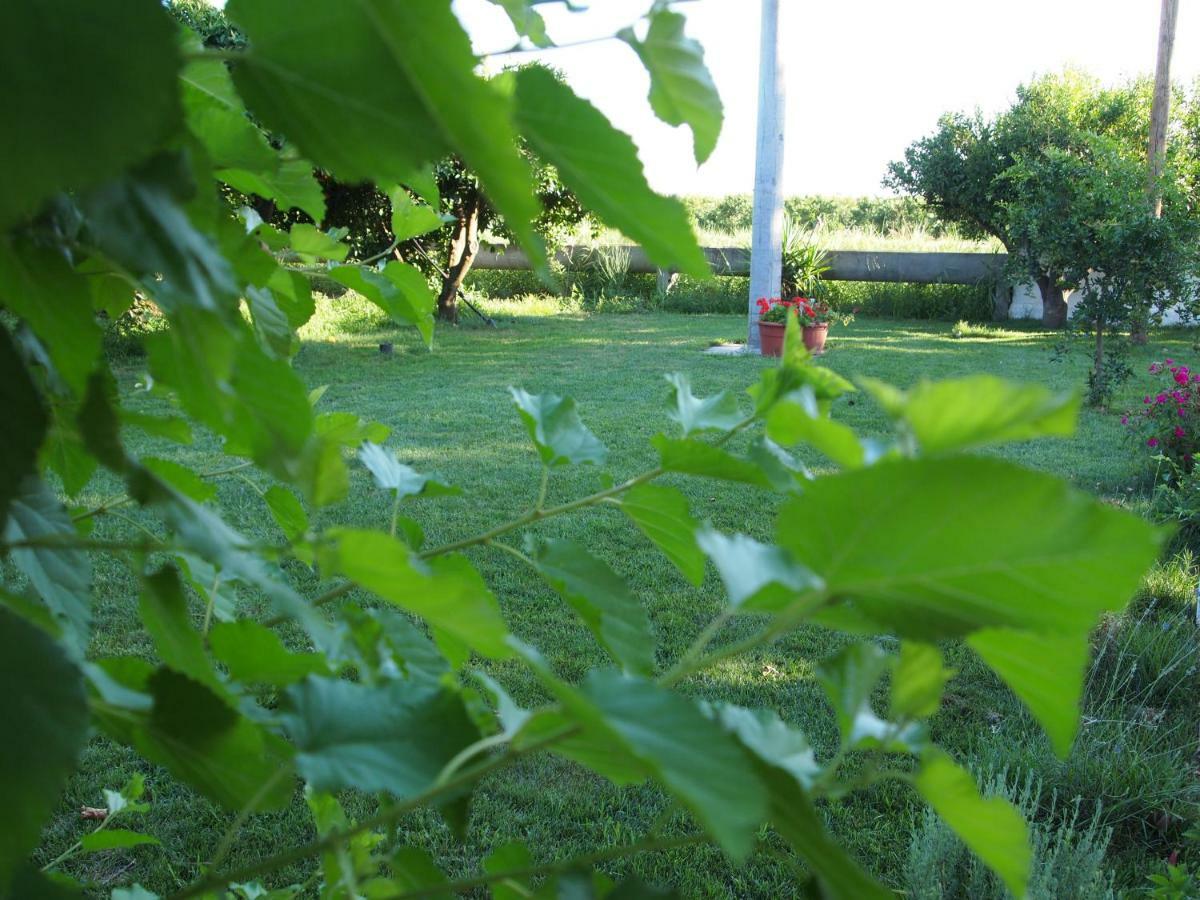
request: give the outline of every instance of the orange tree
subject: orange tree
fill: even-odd
[[[0,14],[4,189],[0,194],[0,395],[9,424],[0,447],[0,550],[12,560],[0,598],[0,717],[9,729],[0,745],[0,896],[74,896],[84,888],[57,870],[69,856],[156,839],[109,823],[140,803],[138,781],[109,796],[109,819],[41,869],[27,861],[89,734],[97,730],[229,810],[224,840],[185,872],[172,897],[418,897],[493,887],[496,896],[635,893],[591,871],[605,859],[708,841],[742,861],[772,827],[821,895],[859,898],[889,895],[827,833],[816,807],[884,778],[908,782],[1020,896],[1031,860],[1023,820],[1005,801],[981,798],[969,773],[932,743],[927,726],[948,675],[936,642],[962,638],[1020,695],[1061,753],[1074,738],[1089,631],[1100,614],[1121,607],[1158,551],[1158,532],[1049,476],[969,452],[990,444],[1070,431],[1078,401],[984,377],[899,390],[863,381],[896,424],[892,440],[864,442],[830,415],[832,401],[854,386],[807,359],[792,325],[783,358],[743,395],[695,396],[683,374],[670,377],[655,467],[591,494],[547,506],[545,485],[563,466],[606,466],[609,453],[568,397],[511,392],[543,471],[527,513],[433,547],[404,510],[405,498],[453,490],[400,463],[381,446],[388,430],[345,413],[321,414],[289,362],[313,305],[307,279],[318,272],[350,286],[430,341],[435,297],[420,272],[402,261],[345,266],[346,246],[310,224],[279,231],[222,203],[219,184],[250,178],[282,206],[303,205],[314,167],[345,180],[407,186],[431,200],[432,164],[453,153],[469,166],[535,266],[547,264],[532,224],[538,209],[518,133],[596,215],[641,243],[655,263],[701,277],[708,271],[681,204],[650,192],[631,141],[569,87],[536,67],[485,81],[449,0],[231,0],[226,11],[246,41],[241,47],[204,48],[153,0],[8,3]],[[554,754],[621,784],[652,780],[689,815],[687,824],[568,860],[542,861],[513,844],[449,877],[391,826],[417,807],[436,808],[461,829],[479,779],[532,754]],[[613,504],[692,582],[715,569],[729,602],[678,658],[661,658],[646,609],[607,564],[583,546],[540,536],[538,522]],[[706,702],[702,673],[766,643],[807,622],[863,636],[820,668],[841,747],[825,759],[777,711]],[[537,649],[511,635],[497,598],[464,552],[487,544],[543,576],[587,625],[610,661],[576,682],[562,679]],[[715,143],[721,107],[682,16],[660,2],[635,29],[621,31],[651,75],[650,106],[667,122],[691,126],[700,159]],[[150,389],[174,411],[148,414],[126,409],[101,349],[98,313],[117,314],[139,295],[159,305],[170,327],[145,339]],[[738,481],[787,495],[771,543],[700,526],[665,475]],[[127,565],[152,658],[105,658],[92,645],[91,565]],[[206,482],[253,466],[276,481],[262,497],[280,527],[277,538],[239,534],[205,498]],[[249,819],[291,803],[301,792],[313,815],[313,837],[231,868],[225,858]],[[230,465],[205,473],[137,458],[122,438],[129,428],[186,443],[197,430],[219,437]],[[347,494],[351,451],[395,503],[379,528],[333,526],[322,512]],[[545,703],[523,709],[480,667],[499,659],[530,674],[545,688]],[[154,524],[118,540],[93,535],[90,523],[136,504]],[[99,467],[123,483],[124,492],[89,510],[71,501]],[[546,41],[534,3],[502,3],[529,40]],[[380,797],[377,812],[355,822],[338,803],[347,789]],[[788,451],[805,444],[828,456],[834,473],[814,478]],[[317,568],[328,587],[308,596],[287,575],[301,565]],[[398,213],[410,231],[433,226],[429,208],[415,201]],[[306,884],[281,884],[279,871],[302,859],[316,863]],[[748,637],[729,642],[722,630],[735,617],[752,623]],[[885,631],[900,638],[897,656],[867,638]],[[247,606],[216,587],[231,582],[259,601]],[[368,610],[345,601],[355,588],[378,597]],[[157,896],[136,884],[112,893],[122,900]],[[284,141],[267,143],[249,115]]]

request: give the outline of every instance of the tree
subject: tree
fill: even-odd
[[[1124,154],[1115,141],[1093,135],[1081,135],[1070,150],[1053,147],[1017,159],[1002,177],[1012,198],[1004,207],[1007,231],[1046,272],[1056,273],[1058,287],[1067,290],[1081,285],[1081,299],[1076,316],[1089,323],[1094,335],[1093,365],[1089,378],[1089,400],[1097,405],[1107,400],[1123,374],[1106,353],[1106,334],[1135,324],[1145,317],[1159,320],[1164,309],[1175,304],[1194,311],[1197,304],[1195,286],[1188,283],[1197,262],[1196,244],[1200,237],[1200,221],[1189,207],[1171,170],[1158,178],[1155,194],[1164,201],[1161,212],[1146,203],[1145,164]]]
[[[492,205],[479,178],[455,156],[439,162],[435,170],[442,211],[451,221],[438,235],[445,264],[441,277],[442,282],[437,301],[438,319],[452,323],[458,320],[457,299],[463,283],[475,260],[483,233],[490,231],[495,238],[512,239],[512,231]],[[530,166],[540,211],[533,221],[534,230],[551,246],[588,215],[574,194],[562,181],[555,168],[540,161],[522,140],[519,149]],[[555,78],[561,82],[561,75],[555,73]]]
[[[220,200],[229,178],[261,185],[289,210],[308,203],[312,171],[388,187],[394,235],[432,232],[441,221],[398,185],[431,191],[420,174],[450,155],[464,160],[534,266],[546,271],[535,189],[517,135],[606,223],[639,242],[654,263],[703,278],[709,269],[681,203],[650,190],[632,141],[566,85],[536,67],[515,73],[511,93],[477,74],[477,59],[449,1],[341,3],[330,0],[229,0],[245,49],[210,48],[185,40],[158,0],[50,0],[0,5],[0,119],[8,129],[0,146],[0,391],[7,427],[0,449],[0,671],[0,720],[17,726],[0,750],[5,822],[0,848],[0,898],[81,896],[84,887],[57,869],[77,854],[159,841],[122,827],[87,835],[41,867],[29,858],[94,733],[116,742],[146,777],[186,785],[222,808],[224,834],[209,853],[174,846],[183,864],[165,885],[117,887],[115,897],[319,894],[324,900],[456,893],[497,884],[512,895],[644,896],[640,884],[613,885],[594,863],[712,842],[736,864],[756,849],[768,826],[809,871],[813,890],[835,899],[890,896],[828,832],[817,806],[884,779],[911,785],[1019,897],[1031,869],[1026,825],[1008,802],[981,798],[971,775],[931,741],[928,723],[951,676],[937,644],[961,638],[1007,681],[1064,755],[1077,731],[1089,632],[1101,614],[1122,607],[1159,551],[1160,531],[1052,477],[971,452],[981,447],[1072,431],[1075,400],[986,378],[900,389],[869,385],[895,426],[890,446],[862,440],[830,412],[853,385],[808,358],[793,319],[782,359],[744,393],[696,397],[685,375],[671,376],[651,467],[563,502],[546,489],[568,466],[606,467],[610,453],[569,397],[510,390],[536,468],[529,509],[479,532],[429,543],[404,501],[449,491],[381,446],[389,430],[343,409],[329,413],[292,365],[298,330],[315,312],[308,280],[321,274],[356,290],[432,347],[434,297],[422,272],[402,261],[346,263],[349,246],[306,221],[277,228]],[[542,864],[520,843],[476,861],[453,883],[421,841],[429,830],[397,827],[419,810],[447,819],[446,843],[465,831],[481,779],[543,753],[624,786],[649,781],[674,805],[639,839]],[[819,667],[836,753],[818,761],[803,730],[774,711],[704,701],[704,673],[808,625],[899,637],[898,656],[867,640],[850,644]],[[693,585],[716,569],[726,602],[684,651],[669,658],[640,599],[594,548],[554,539],[538,523],[599,507],[622,517]],[[605,661],[574,681],[508,629],[501,601],[466,551],[491,548],[532,569],[578,617]],[[780,514],[770,543],[701,526],[666,475],[734,481],[780,497]],[[145,339],[148,403],[131,404],[104,352],[95,313],[126,307],[135,295],[150,297],[164,312],[165,330]],[[638,53],[669,110],[706,134],[719,105],[700,79],[678,77],[702,63],[676,24]],[[110,657],[93,637],[92,558],[132,587],[126,600],[146,639],[146,657]],[[224,518],[212,483],[229,475],[250,478],[276,527],[243,535]],[[126,440],[130,428],[184,445],[195,435],[230,461],[206,472],[139,456]],[[295,803],[312,813],[311,833],[269,849],[238,839],[249,820]],[[353,478],[380,491],[380,522],[342,525]],[[533,4],[504,0],[522,31],[543,40]],[[810,473],[786,448],[821,450],[839,470]],[[140,803],[140,776],[108,801],[114,817]],[[86,506],[84,488],[102,471],[104,501]],[[340,805],[348,793],[371,814],[357,820]],[[295,890],[281,883],[297,864],[311,867]],[[499,679],[538,687],[513,699]],[[44,65],[51,47],[72,65]]]
[[[1018,262],[1021,274],[1036,282],[1043,302],[1043,325],[1052,328],[1064,327],[1067,316],[1066,293],[1062,273],[1046,266],[1009,230],[1009,210],[1015,201],[1013,181],[1003,177],[1019,157],[1030,157],[1050,148],[1073,150],[1091,133],[1112,139],[1123,154],[1140,156],[1144,151],[1145,122],[1149,112],[1150,85],[1139,80],[1114,88],[1103,88],[1092,78],[1070,71],[1054,76],[1048,76],[1018,88],[1015,104],[990,122],[980,115],[946,114],[933,134],[917,141],[905,151],[904,159],[892,163],[883,183],[890,188],[920,197],[943,217],[976,234],[995,236]]]

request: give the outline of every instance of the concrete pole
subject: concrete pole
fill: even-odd
[[[762,0],[757,138],[752,230],[752,248],[748,311],[748,350],[758,353],[760,345],[757,324],[758,317],[757,298],[778,296],[781,282],[781,248],[783,217],[782,164],[784,141],[784,84],[778,25],[780,0]]]
[[[1161,214],[1162,200],[1157,188],[1157,180],[1161,175],[1164,167],[1169,116],[1170,92],[1169,74],[1178,14],[1178,0],[1162,0],[1154,93],[1152,103],[1148,153],[1149,172],[1148,195],[1156,216]]]

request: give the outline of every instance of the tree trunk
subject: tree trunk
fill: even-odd
[[[1105,321],[1103,317],[1099,317],[1095,322],[1095,342],[1092,381],[1091,400],[1092,404],[1098,406],[1107,396],[1108,392],[1105,384],[1104,361],[1104,337]]]
[[[1010,318],[1011,307],[1013,299],[1013,286],[1004,281],[999,281],[992,287],[993,315],[993,321],[1005,321]]]
[[[1044,327],[1052,329],[1063,329],[1067,323],[1068,309],[1066,298],[1070,291],[1065,291],[1057,286],[1057,279],[1047,274],[1041,274],[1036,279],[1043,305],[1042,323]]]
[[[478,227],[482,201],[477,197],[462,206],[450,244],[445,275],[437,303],[437,318],[455,325],[458,321],[458,294],[478,252],[479,246]]]

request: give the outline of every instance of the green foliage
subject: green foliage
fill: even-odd
[[[1120,608],[1157,552],[1157,531],[1048,477],[962,451],[1003,440],[1061,433],[1060,410],[1040,389],[993,388],[1018,412],[964,428],[921,416],[920,389],[892,405],[896,434],[866,442],[831,414],[851,383],[810,361],[791,322],[781,363],[749,387],[750,404],[726,393],[700,399],[683,376],[672,377],[668,413],[684,436],[652,438],[659,465],[550,506],[550,481],[576,465],[606,466],[608,451],[567,396],[511,391],[542,472],[529,511],[435,545],[399,504],[452,492],[379,448],[389,429],[344,410],[324,412],[292,366],[296,332],[315,312],[306,276],[327,273],[430,341],[430,294],[419,272],[405,263],[332,265],[350,256],[340,233],[302,222],[284,232],[225,205],[219,184],[228,161],[303,207],[310,192],[279,180],[298,153],[340,178],[429,190],[428,166],[452,152],[472,168],[527,253],[540,258],[533,184],[516,139],[520,133],[586,204],[643,243],[654,260],[700,275],[707,269],[681,205],[648,189],[631,142],[544,69],[486,81],[448,1],[346,5],[234,1],[227,12],[245,37],[244,50],[179,49],[163,7],[141,0],[118,12],[54,16],[14,13],[17,65],[36,47],[64,45],[104,89],[86,129],[13,165],[26,180],[2,212],[0,302],[21,327],[0,342],[14,440],[5,442],[3,550],[11,559],[0,622],[9,718],[33,730],[0,753],[0,774],[16,827],[0,848],[0,891],[9,896],[72,889],[23,865],[60,786],[95,729],[140,768],[153,764],[228,815],[226,835],[178,885],[177,897],[254,893],[297,860],[320,859],[309,887],[329,900],[547,876],[551,888],[629,895],[591,868],[603,860],[709,841],[736,865],[767,840],[771,823],[831,896],[881,895],[881,890],[827,834],[815,809],[878,783],[911,782],[1017,894],[1029,877],[1025,825],[1010,804],[978,797],[970,778],[931,743],[926,724],[946,675],[936,654],[906,646],[897,667],[874,643],[852,644],[820,670],[839,725],[836,752],[818,760],[807,734],[770,713],[706,703],[704,681],[725,660],[766,646],[804,623],[894,633],[919,643],[964,636],[1025,701],[1058,745],[1076,729],[1079,683],[1065,674],[1035,686],[1027,676],[1050,645],[1081,645],[1099,613]],[[637,841],[512,873],[528,853],[509,849],[480,876],[450,883],[423,846],[397,846],[411,815],[435,811],[462,837],[485,774],[548,753],[621,786],[650,781],[684,813],[675,835],[653,826]],[[533,531],[541,522],[614,502],[693,580],[704,552],[726,584],[729,602],[681,655],[660,659],[649,615],[612,563],[575,542]],[[474,552],[498,549],[546,578],[613,661],[568,679],[513,632]],[[82,299],[107,310],[117,279],[158,305],[167,327],[147,339],[147,400],[188,417],[130,416]],[[673,493],[648,484],[668,474],[723,479],[790,496],[767,540],[703,528]],[[105,574],[141,588],[136,617],[150,658],[96,652],[88,552]],[[122,423],[189,440],[192,422],[231,462],[207,473],[137,457]],[[251,819],[286,807],[304,781],[312,830],[278,841],[247,865],[227,866],[225,858]],[[252,539],[228,524],[208,482],[234,474],[246,478],[279,532]],[[352,491],[346,452],[355,448],[391,512],[376,528],[341,526],[334,506]],[[662,40],[687,58],[691,81],[702,81],[698,52],[657,5],[644,46],[662,115],[681,85],[662,83]],[[68,511],[45,477],[49,462],[70,457],[70,483],[80,489],[94,469],[124,492],[94,508]],[[126,848],[171,838],[119,828],[80,842],[79,851]],[[684,118],[702,148],[712,137],[713,101],[688,94]],[[816,447],[845,469],[811,478],[788,450]],[[237,122],[242,104],[276,136],[270,160]],[[476,676],[479,663],[525,680],[518,704],[498,678]],[[95,518],[135,523],[133,536],[92,536]],[[10,121],[25,135],[40,135],[22,96]],[[891,719],[872,705],[893,668]],[[538,24],[528,5],[509,9],[534,41]],[[340,805],[366,792],[378,801],[365,817]],[[401,232],[432,223],[397,203]],[[954,409],[972,389],[959,383],[938,396]],[[191,94],[195,116],[155,117],[179,109]],[[735,616],[743,638],[716,640]],[[192,129],[212,119],[211,147]],[[96,157],[123,132],[123,152]],[[501,539],[526,531],[525,551]],[[115,896],[147,897],[136,884]]]

